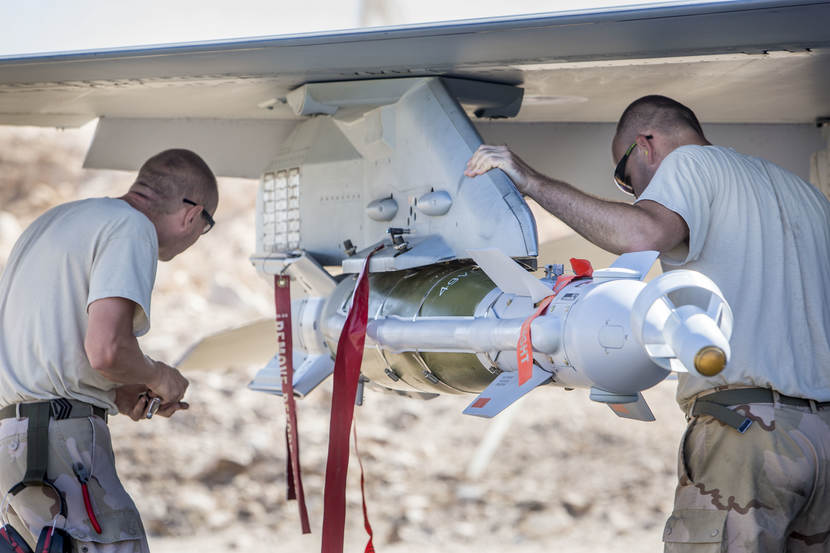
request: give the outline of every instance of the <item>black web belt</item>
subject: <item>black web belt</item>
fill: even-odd
[[[720,391],[697,398],[694,403],[690,415],[695,416],[703,414],[711,416],[741,433],[745,433],[752,423],[751,419],[727,407],[731,406],[758,403],[775,403],[777,395],[777,400],[780,404],[794,406],[822,408],[830,407],[830,402],[817,402],[813,400],[777,394],[768,388],[744,388]]]
[[[27,443],[27,466],[26,473],[23,479],[11,492],[16,494],[15,488],[22,487],[31,484],[39,485],[47,481],[48,451],[49,444],[48,431],[50,419],[61,420],[71,418],[86,418],[90,416],[97,416],[107,422],[107,410],[81,401],[60,398],[41,402],[13,404],[0,409],[0,419],[17,417],[28,418]]]

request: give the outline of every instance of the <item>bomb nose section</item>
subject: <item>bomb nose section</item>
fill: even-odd
[[[726,353],[720,348],[716,346],[708,346],[699,350],[694,359],[694,366],[697,371],[703,375],[708,377],[715,376],[721,372],[726,367],[727,361]]]
[[[639,294],[632,309],[631,322],[634,335],[654,362],[665,369],[681,372],[695,372],[705,377],[712,377],[721,373],[727,366],[731,353],[729,342],[731,335],[733,318],[731,310],[722,293],[715,283],[701,273],[685,270],[674,270],[666,273],[650,282]],[[694,298],[686,304],[679,298]]]

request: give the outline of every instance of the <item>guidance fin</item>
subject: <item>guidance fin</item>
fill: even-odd
[[[644,279],[659,256],[659,251],[648,250],[644,251],[626,253],[619,256],[609,268],[618,269],[622,268],[629,269],[640,274],[639,280]]]
[[[530,296],[534,304],[551,295],[552,290],[500,250],[495,248],[473,249],[466,251],[474,261],[485,273],[503,292],[523,296]]]
[[[330,356],[322,354],[318,355],[307,355],[302,352],[294,352],[293,358],[295,367],[294,372],[293,384],[294,396],[301,398],[305,396],[332,374],[334,367],[334,362]],[[249,389],[282,395],[279,355],[275,355],[264,368],[257,373],[253,381],[248,385]]]
[[[631,394],[616,394],[594,387],[590,390],[590,399],[600,403],[606,403],[618,417],[644,421],[652,421],[656,420],[653,414],[641,393]]]
[[[514,371],[501,373],[463,412],[465,414],[487,418],[493,417],[535,388],[551,380],[551,374],[534,364],[532,377],[524,385],[518,386],[518,372]]]

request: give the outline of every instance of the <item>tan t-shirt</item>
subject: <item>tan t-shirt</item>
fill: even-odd
[[[705,378],[697,374],[679,375],[678,400],[682,406],[690,396],[718,385],[737,384],[772,388],[786,395],[830,401],[830,203],[818,190],[795,175],[770,162],[716,146],[683,146],[668,154],[639,200],[652,200],[679,214],[689,226],[689,244],[661,256],[664,270],[679,268],[697,270],[712,279],[723,292],[733,311],[734,325],[731,341],[732,357],[726,369],[717,377]]]
[[[27,228],[14,246],[0,281],[0,407],[13,403],[62,397],[82,400],[117,412],[114,402],[114,388],[118,385],[91,368],[84,349],[84,341],[88,322],[87,307],[96,300],[109,297],[124,297],[137,304],[133,322],[134,334],[139,337],[149,331],[150,301],[157,268],[158,244],[155,227],[147,217],[121,199],[97,198],[64,204],[49,210]]]

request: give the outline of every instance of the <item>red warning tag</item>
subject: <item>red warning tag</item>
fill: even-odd
[[[532,364],[533,356],[530,329],[532,321],[540,315],[549,305],[555,296],[555,294],[543,299],[534,313],[523,322],[517,347],[518,371],[519,372],[518,383],[520,386],[527,382],[532,376]]]
[[[368,318],[369,281],[368,270],[371,257],[380,247],[368,255],[356,284],[351,306],[338,341],[333,377],[333,385],[328,454],[325,478],[323,528],[322,533],[322,553],[343,553],[346,500],[345,489],[349,458],[349,437],[352,426],[355,402],[363,354]],[[365,551],[373,551],[372,535],[364,502],[365,524],[370,537]]]
[[[287,499],[291,500],[296,499],[298,504],[302,533],[310,533],[310,527],[302,484],[298,434],[297,412],[293,390],[292,333],[290,287],[290,277],[275,274],[274,288],[275,292],[276,324],[276,333],[279,358],[282,393],[286,415],[286,427],[285,431],[287,452],[286,467]]]
[[[592,276],[593,270],[590,262],[582,259],[571,258],[570,260],[574,275],[564,276],[558,276],[551,295],[541,301],[536,311],[523,322],[517,346],[518,376],[519,387],[524,384],[532,377],[533,352],[531,334],[531,324],[535,318],[542,314],[547,308],[556,295],[568,284],[575,279],[588,277]]]

